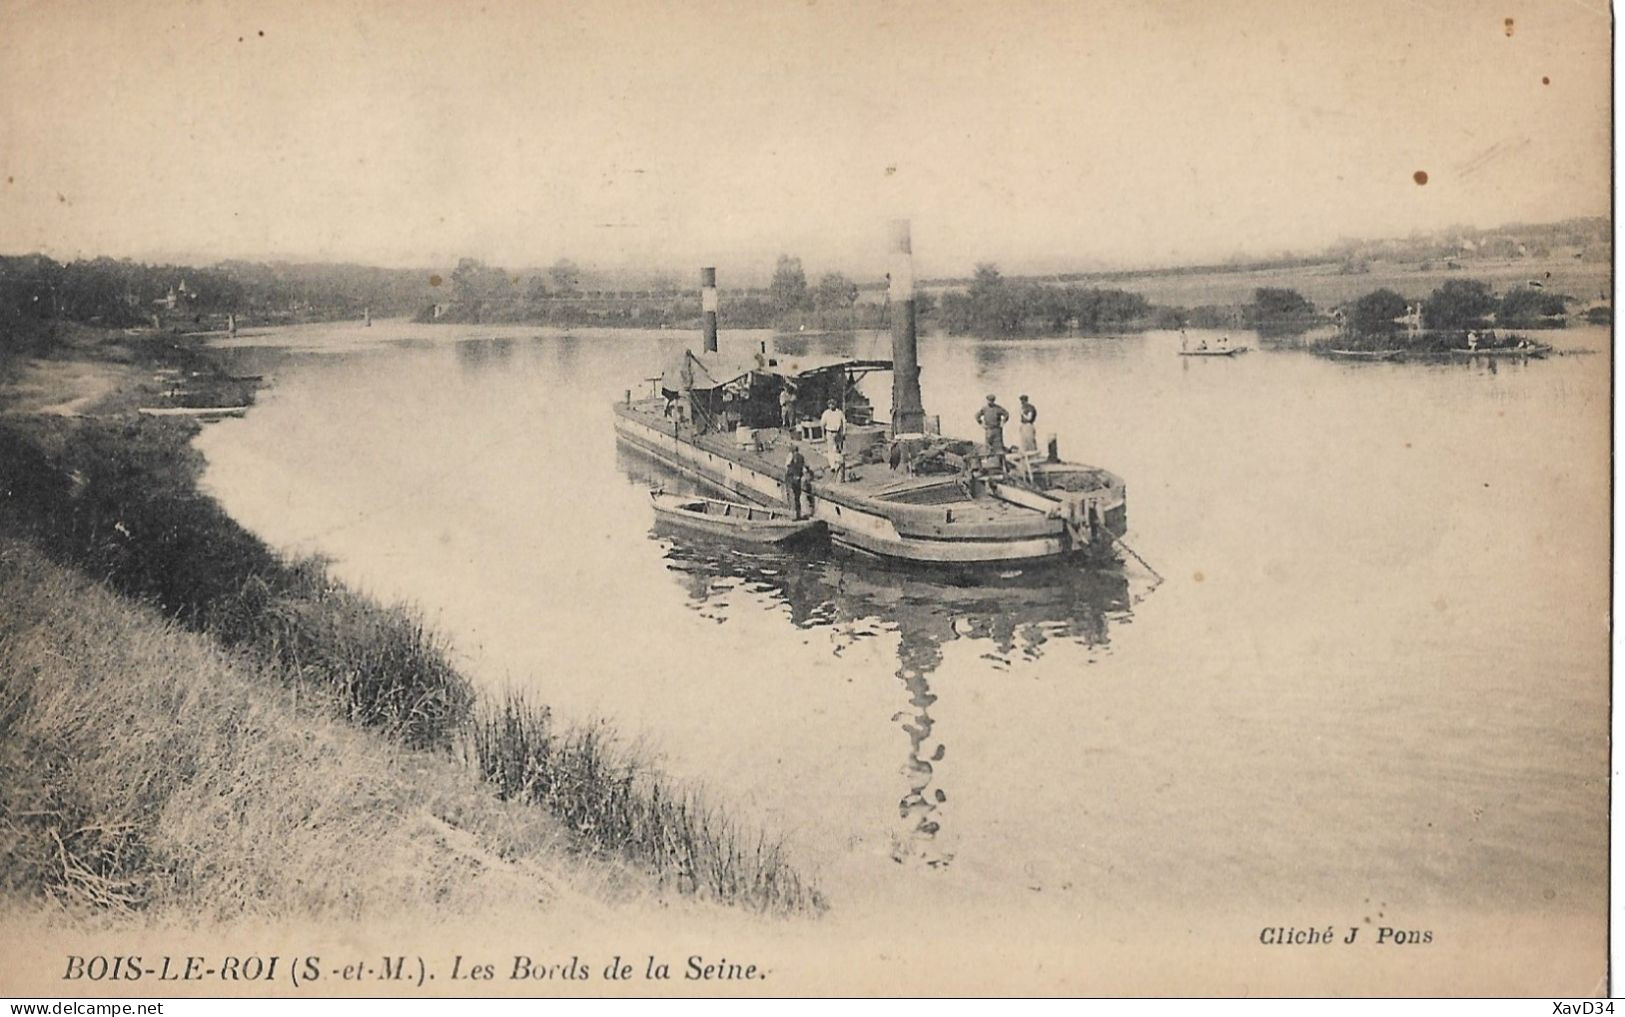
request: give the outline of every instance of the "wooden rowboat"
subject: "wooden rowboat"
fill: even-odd
[[[1553,347],[1545,344],[1533,344],[1523,347],[1482,347],[1474,349],[1456,348],[1451,349],[1452,354],[1463,356],[1514,356],[1543,357],[1552,351]]]
[[[1222,349],[1209,349],[1203,350],[1195,349],[1178,351],[1180,356],[1232,356],[1246,351],[1248,347],[1242,346]]]
[[[217,419],[223,417],[242,417],[247,411],[249,406],[233,406],[229,407],[141,407],[137,409],[140,414],[157,417],[188,417],[206,419]]]
[[[716,536],[762,544],[781,544],[824,536],[825,524],[817,519],[796,519],[787,511],[696,496],[672,495],[657,489],[649,492],[658,520]]]
[[[1329,349],[1325,351],[1327,356],[1339,359],[1383,361],[1397,359],[1403,351],[1395,349],[1385,350],[1363,350]]]

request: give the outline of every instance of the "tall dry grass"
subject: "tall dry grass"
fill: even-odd
[[[686,893],[769,911],[821,910],[825,903],[816,885],[803,879],[787,858],[781,844],[760,831],[747,830],[618,748],[614,735],[599,727],[556,730],[549,709],[529,703],[522,695],[509,693],[500,704],[482,706],[470,726],[469,751],[474,762],[503,798],[545,806],[592,854],[622,857],[642,864],[663,881]]]
[[[450,748],[474,701],[471,685],[450,665],[443,644],[410,608],[381,606],[332,581],[319,561],[284,562],[197,488],[203,462],[189,443],[195,425],[155,420],[73,422],[22,418],[0,422],[0,531],[30,536],[52,557],[180,621],[269,662],[288,666],[301,680],[332,695],[350,720],[382,729],[416,748]]]
[[[0,887],[15,897],[46,900],[74,913],[150,911],[197,917],[239,918],[253,913],[351,916],[423,907],[471,913],[521,902],[547,907],[561,897],[560,882],[581,882],[596,895],[635,891],[639,878],[601,866],[587,870],[572,862],[573,840],[560,824],[540,810],[505,805],[455,758],[407,750],[385,737],[336,720],[304,690],[297,698],[278,679],[214,644],[57,567],[20,543],[0,540]]]
[[[203,629],[226,644],[281,666],[304,683],[327,691],[349,721],[391,732],[411,748],[448,748],[469,716],[475,696],[470,682],[451,665],[443,639],[428,629],[417,612],[398,606],[384,607],[330,579],[322,562],[306,559],[284,569],[277,588],[258,575],[249,575],[237,588],[209,604]]]

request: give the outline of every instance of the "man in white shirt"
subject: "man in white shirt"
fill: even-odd
[[[834,399],[828,401],[827,408],[821,416],[820,421],[825,434],[827,459],[831,478],[844,479],[844,453],[846,418]]]

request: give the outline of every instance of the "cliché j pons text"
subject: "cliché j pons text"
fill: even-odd
[[[1382,926],[1376,927],[1367,937],[1361,938],[1362,926],[1349,926],[1346,933],[1341,932],[1333,926],[1303,928],[1274,926],[1262,928],[1258,941],[1265,946],[1276,945],[1307,946],[1326,945],[1336,942],[1350,946],[1358,942],[1374,942],[1379,945],[1425,945],[1433,942],[1432,930],[1411,930]]]
[[[606,963],[584,961],[578,954],[562,962],[518,954],[498,962],[458,955],[449,960],[430,961],[418,956],[398,955],[374,959],[268,955],[244,956],[108,955],[68,955],[62,979],[71,982],[286,982],[297,988],[313,983],[389,981],[417,985],[440,979],[457,982],[528,981],[582,982],[597,979],[612,982],[655,980],[713,982],[766,980],[768,972],[757,964],[692,954],[680,961],[668,961],[649,954],[632,961],[617,955]]]

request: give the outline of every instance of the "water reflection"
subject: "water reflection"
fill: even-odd
[[[458,341],[455,348],[459,364],[466,370],[487,369],[506,365],[512,358],[515,342],[512,338],[503,337],[466,339]]]
[[[934,765],[946,758],[947,746],[934,737],[932,674],[943,664],[945,646],[959,639],[987,644],[981,656],[995,670],[1007,670],[1018,660],[1038,660],[1052,643],[1063,642],[1105,650],[1111,622],[1127,620],[1132,606],[1127,581],[1120,571],[1083,570],[1074,564],[1057,563],[1002,571],[929,571],[885,563],[833,547],[795,551],[747,549],[656,524],[650,539],[701,615],[722,624],[737,610],[761,610],[760,603],[728,596],[739,589],[781,605],[789,623],[799,629],[828,628],[833,636],[836,656],[859,641],[894,631],[898,636],[896,677],[905,703],[892,717],[909,742],[901,770],[905,789],[898,803],[900,827],[893,841],[893,858],[939,867],[953,857],[935,844],[947,792],[937,779]],[[617,454],[621,470],[635,485],[687,492],[698,491],[692,482],[655,462],[622,447]]]

